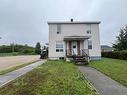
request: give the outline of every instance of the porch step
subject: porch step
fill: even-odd
[[[77,54],[76,58],[82,58],[84,56],[78,55]],[[68,58],[73,58],[73,55],[67,55]]]
[[[82,63],[80,64],[88,64],[89,60],[89,49],[81,49],[79,53],[78,51],[78,55],[76,54],[75,56],[74,51],[74,49],[72,48],[73,49],[70,48],[66,50],[66,57],[71,59],[74,63],[78,64]]]
[[[72,58],[72,61],[77,65],[84,65],[88,64],[88,60],[86,56],[82,55],[78,55],[74,56],[75,55],[71,55],[66,57],[71,58]]]
[[[75,62],[88,62],[85,60],[75,60]]]
[[[87,65],[89,63],[87,62],[76,62],[75,65]]]
[[[76,56],[75,59],[78,60],[84,60],[86,58],[83,56]]]
[[[85,56],[76,56],[74,60],[74,63],[77,65],[84,65],[88,64],[88,61],[83,57]]]
[[[87,60],[84,58],[76,58],[75,61],[78,62],[85,62]]]

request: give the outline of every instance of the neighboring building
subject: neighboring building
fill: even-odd
[[[100,43],[99,26],[100,22],[99,21],[85,22],[79,22],[75,21],[75,23],[72,18],[70,22],[48,22],[49,28],[49,59],[63,59],[69,57],[73,55],[79,56],[83,54],[83,52],[84,52],[91,57],[89,58],[93,60],[100,59],[101,59],[101,48]]]
[[[101,52],[107,52],[114,51],[114,48],[111,47],[107,45],[101,45]]]

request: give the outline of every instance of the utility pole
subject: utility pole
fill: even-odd
[[[12,44],[12,53],[14,53],[14,41]]]

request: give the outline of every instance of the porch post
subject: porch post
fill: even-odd
[[[69,55],[71,55],[72,54],[71,49],[71,42],[70,40],[68,46],[69,44],[68,48],[69,46]]]
[[[80,55],[80,41],[77,41],[77,47],[78,55]]]

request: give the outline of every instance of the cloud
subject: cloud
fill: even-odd
[[[101,40],[101,44],[106,44],[111,45],[111,43],[115,41],[115,36],[118,35],[118,32],[120,28],[121,27],[126,24],[127,24],[127,18],[126,20],[127,14],[127,7],[126,5],[127,1],[125,0],[0,0],[0,36],[3,38],[0,40],[0,44],[9,44],[13,42],[21,44],[27,44],[32,45],[34,46],[36,42],[39,42],[44,43],[48,42],[48,28],[47,21],[50,20],[70,20],[70,18],[74,18],[74,20],[88,21],[89,20],[98,20],[102,22],[100,26]]]

